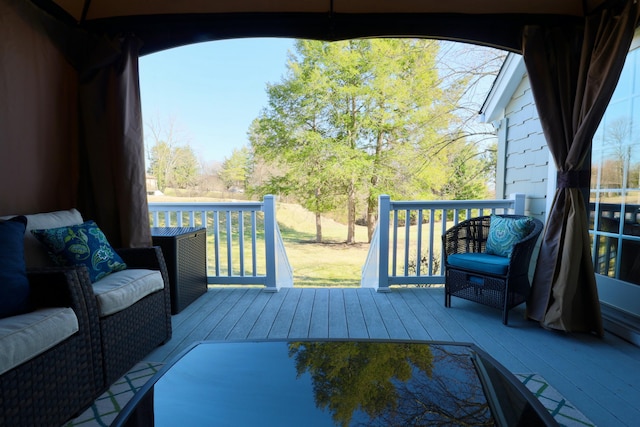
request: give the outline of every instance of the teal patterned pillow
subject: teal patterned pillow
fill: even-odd
[[[94,221],[87,221],[83,224],[50,229],[32,230],[32,234],[47,247],[50,256],[57,265],[64,266],[72,266],[83,265],[87,267],[92,283],[97,281],[113,272],[126,269],[126,264],[113,249],[102,232]]]
[[[514,244],[521,240],[530,233],[534,226],[533,221],[529,218],[506,218],[495,215],[491,215],[489,233],[486,245],[485,253],[506,257],[511,257]]]

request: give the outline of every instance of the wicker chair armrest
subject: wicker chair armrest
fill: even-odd
[[[119,248],[115,250],[125,262],[129,268],[142,268],[160,270],[162,265],[164,264],[164,258],[160,247],[153,247],[131,248]]]
[[[534,222],[535,226],[531,233],[524,238],[520,240],[514,245],[514,250],[517,246],[524,247],[531,246],[531,245],[535,246],[536,242],[542,231],[543,226],[542,222],[536,219]]]
[[[516,243],[513,247],[510,264],[510,270],[513,272],[520,271],[525,275],[528,271],[534,249],[543,227],[541,221],[535,219],[535,224],[534,228],[529,235]]]
[[[99,321],[96,303],[86,267],[51,267],[47,268],[29,269],[27,273],[31,289],[30,299],[35,308],[54,307],[69,307],[73,310],[78,320],[79,330],[87,346],[86,350],[90,353],[93,381],[91,381],[94,392],[98,392],[103,386],[101,373],[102,357],[102,350],[100,342],[100,336]]]

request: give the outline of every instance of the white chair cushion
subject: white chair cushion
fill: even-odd
[[[99,316],[102,317],[118,312],[132,305],[146,296],[163,288],[164,284],[160,271],[143,269],[128,269],[112,273],[94,283],[93,288],[97,301]]]
[[[71,308],[45,308],[28,313],[0,319],[0,375],[46,351],[71,336],[79,330],[77,317]]]

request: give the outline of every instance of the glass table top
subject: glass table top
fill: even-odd
[[[167,365],[134,397],[113,425],[196,426],[420,426],[459,425],[489,426],[498,425],[556,425],[550,415],[525,387],[493,359],[473,345],[423,342],[379,341],[254,341],[248,342],[203,342],[192,347],[173,363]]]

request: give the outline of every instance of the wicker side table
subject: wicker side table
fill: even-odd
[[[171,311],[173,315],[178,313],[207,291],[206,246],[206,229],[194,227],[152,227],[151,232],[153,244],[161,248],[166,261],[170,284],[171,298]]]

